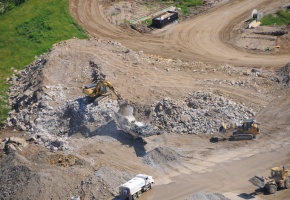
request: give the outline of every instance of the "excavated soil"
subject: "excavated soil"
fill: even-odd
[[[154,177],[156,184],[155,188],[143,194],[140,199],[237,199],[250,198],[255,192],[255,198],[271,199],[271,197],[258,192],[254,186],[247,184],[247,180],[253,175],[268,174],[268,169],[274,165],[290,166],[289,138],[290,102],[288,97],[290,83],[289,70],[290,64],[288,47],[280,45],[279,52],[262,52],[263,49],[274,44],[261,42],[245,41],[248,36],[238,37],[244,34],[255,34],[260,29],[238,31],[254,7],[271,10],[286,3],[286,1],[209,1],[209,8],[199,8],[194,17],[145,34],[139,33],[121,23],[123,17],[130,19],[137,13],[148,13],[147,7],[139,2],[130,2],[82,1],[70,0],[72,14],[93,38],[86,40],[73,39],[55,44],[51,51],[37,59],[9,79],[11,86],[9,91],[12,110],[7,120],[7,128],[0,131],[1,144],[0,161],[1,168],[0,185],[0,199],[118,199],[118,186],[140,173],[149,174]],[[115,97],[101,105],[96,105],[82,94],[82,86],[105,77],[114,85],[123,98],[133,106],[136,119],[150,124],[154,130],[162,130],[163,134],[142,139],[133,139],[130,135],[118,130],[112,114],[120,108]],[[219,123],[237,124],[244,118],[253,117],[259,122],[261,132],[257,140],[211,143],[209,141],[213,134],[218,134]],[[290,191],[282,190],[275,195],[276,199],[285,199]],[[279,43],[287,41],[286,34],[278,38]],[[26,139],[26,142],[17,142],[12,136]],[[245,44],[256,44],[247,50]],[[232,133],[227,133],[221,137],[228,136]],[[270,32],[262,28],[261,32]],[[125,14],[132,9],[132,14]]]

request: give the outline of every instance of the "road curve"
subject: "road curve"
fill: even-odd
[[[246,0],[242,1],[238,0],[233,0],[208,12],[194,18],[166,28],[166,30],[160,33],[148,34],[141,34],[135,31],[120,28],[109,23],[102,12],[103,8],[99,0],[70,0],[70,5],[71,13],[75,18],[88,32],[91,36],[99,38],[118,41],[124,45],[137,51],[143,50],[146,53],[160,55],[167,58],[176,58],[187,61],[200,61],[213,64],[221,64],[225,63],[237,66],[251,66],[267,68],[274,67],[281,67],[290,62],[290,53],[282,55],[277,55],[255,54],[234,47],[229,44],[229,34],[237,24],[248,18],[251,11],[255,8],[261,9],[265,6],[270,6],[279,2],[284,2],[281,0],[276,1],[270,0]]]

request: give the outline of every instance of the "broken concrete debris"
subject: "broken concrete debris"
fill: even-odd
[[[226,98],[209,92],[195,92],[190,94],[182,101],[176,101],[166,98],[154,104],[153,119],[151,123],[156,126],[161,130],[164,130],[170,132],[184,133],[195,134],[211,134],[217,132],[222,120],[230,124],[234,123],[238,123],[245,118],[253,117],[256,114],[253,110]]]
[[[4,138],[1,142],[0,144],[0,148],[6,152],[9,153],[19,150],[21,151],[23,147],[24,148],[28,146],[28,144],[25,139],[17,137],[11,136],[13,137],[8,138]]]
[[[44,85],[43,71],[48,63],[49,56],[44,56],[10,78],[10,103],[13,109],[9,114],[7,121],[8,126],[15,126],[19,130],[30,132],[35,135],[35,139],[41,144],[43,144],[53,152],[63,148],[67,148],[65,142],[66,138],[80,132],[85,137],[90,137],[100,133],[99,128],[110,129],[110,133],[116,131],[115,123],[110,124],[114,115],[113,111],[117,111],[119,106],[117,101],[111,100],[101,105],[96,106],[90,103],[87,97],[81,96],[71,99],[65,94],[69,87],[59,84]],[[255,115],[255,111],[224,96],[205,91],[194,92],[190,94],[186,95],[184,100],[172,100],[166,97],[148,106],[150,109],[145,111],[150,113],[147,120],[150,127],[154,127],[154,131],[163,131],[179,133],[200,134],[211,134],[216,132],[222,120],[229,124],[238,123],[244,118],[250,118]],[[261,69],[246,69],[249,81],[242,80],[238,81],[229,80],[213,82],[213,84],[220,84],[224,83],[230,85],[248,87],[251,80],[256,80],[256,78],[267,79],[287,85],[289,85],[289,69],[286,67],[273,75],[264,73]],[[105,75],[101,71],[100,65],[93,61],[89,61],[81,72],[84,76],[96,81],[105,79]],[[217,67],[216,71],[223,72],[226,74],[242,74],[243,70],[239,70],[229,65]],[[188,65],[186,62],[172,60],[173,64]],[[153,56],[142,55],[143,60],[152,60]],[[62,145],[56,142],[60,137],[62,141]],[[159,59],[160,61],[166,63],[170,61]],[[213,81],[205,79],[204,81],[207,82]],[[75,92],[75,87],[71,89]],[[197,72],[203,73],[203,70]]]

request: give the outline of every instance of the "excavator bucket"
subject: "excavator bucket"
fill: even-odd
[[[265,186],[265,182],[264,178],[257,176],[252,177],[250,180],[249,178],[249,182],[250,182],[254,185],[260,188],[264,188]]]

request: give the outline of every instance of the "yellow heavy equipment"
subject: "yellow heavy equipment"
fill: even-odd
[[[251,119],[244,119],[240,126],[230,127],[228,126],[224,123],[223,122],[218,132],[225,133],[229,131],[233,131],[232,135],[228,137],[226,137],[221,134],[218,136],[212,137],[209,142],[227,141],[227,140],[231,141],[244,140],[251,140],[256,139],[257,136],[260,132],[258,125],[258,124],[255,120]],[[234,132],[233,130],[234,128]]]
[[[93,99],[96,104],[100,104],[99,103],[104,101],[108,99],[107,98],[112,96],[112,92],[111,94],[108,90],[109,89],[117,96],[118,100],[120,100],[122,99],[120,93],[119,95],[117,91],[110,81],[102,80],[96,83],[92,83],[87,85],[83,87],[83,93],[87,95]]]
[[[229,140],[249,140],[256,139],[256,137],[260,132],[259,128],[258,127],[258,123],[257,123],[252,119],[245,119],[242,123],[242,125],[241,126],[237,126],[235,131],[234,131],[232,136],[230,136]]]
[[[255,176],[248,180],[251,182],[251,183],[263,189],[263,188],[267,190],[269,192],[267,193],[274,194],[277,190],[278,188],[282,188],[289,189],[290,187],[290,170],[285,170],[284,166],[282,167],[275,167],[271,168],[271,175],[268,177],[262,178],[264,177]]]

